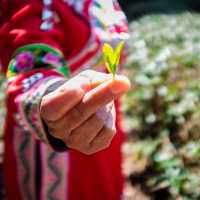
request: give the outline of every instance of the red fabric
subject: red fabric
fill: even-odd
[[[17,110],[16,104],[13,100],[18,94],[22,93],[22,82],[24,78],[32,75],[35,73],[40,72],[45,76],[43,77],[47,77],[51,75],[59,75],[58,73],[54,71],[42,70],[36,70],[29,73],[21,74],[17,77],[15,81],[11,82],[8,86],[8,91],[7,89],[8,96],[6,100],[6,106],[8,110],[6,119],[5,134],[4,138],[5,144],[4,168],[5,179],[6,197],[7,200],[23,200],[20,195],[20,190],[17,178],[18,177],[16,167],[17,165],[16,160],[16,156],[14,148],[14,136],[13,134],[16,123],[13,117],[13,112],[14,114]]]
[[[1,26],[0,31],[0,38],[4,38],[0,40],[0,57],[5,71],[11,56],[14,50],[19,47],[25,45],[32,43],[42,43],[50,45],[59,49],[65,54],[66,60],[77,54],[82,48],[85,44],[90,34],[90,30],[88,25],[85,20],[83,20],[75,14],[73,10],[66,4],[65,4],[60,0],[53,1],[53,7],[58,15],[60,22],[56,24],[52,30],[48,31],[41,31],[40,26],[42,22],[41,17],[41,13],[43,8],[40,0],[29,0],[24,1],[14,0],[5,0],[0,2],[0,7],[1,11],[0,22]]]
[[[0,14],[0,58],[3,65],[3,70],[6,71],[8,63],[15,49],[21,46],[33,43],[41,43],[48,44],[61,50],[67,59],[72,57],[77,54],[88,40],[90,33],[89,27],[86,21],[82,19],[76,14],[65,4],[60,0],[54,0],[53,3],[54,8],[59,16],[60,22],[52,30],[47,32],[40,30],[42,5],[40,0],[26,0],[22,1],[16,0],[2,0],[0,3],[1,16]],[[70,161],[69,182],[69,186],[68,191],[70,200],[78,200],[82,199],[87,200],[119,200],[122,190],[123,179],[120,168],[121,164],[120,148],[123,136],[119,123],[117,125],[119,131],[110,148],[91,156],[84,155],[75,151],[71,151],[70,156]],[[13,99],[21,91],[17,81],[15,81],[8,92],[9,94],[9,98],[7,102],[8,113],[5,138],[5,167],[6,189],[8,197],[7,200],[21,200],[17,181],[15,156],[13,146],[13,130],[14,124],[13,113],[16,109]],[[121,121],[118,114],[117,122]],[[19,82],[20,75],[18,79]]]
[[[69,200],[81,200],[79,199],[88,200],[120,200],[121,198],[123,187],[123,177],[121,171],[121,167],[122,159],[120,149],[124,136],[119,122],[121,121],[119,111],[119,101],[116,102],[116,109],[117,115],[116,126],[118,131],[116,136],[112,142],[112,144],[109,148],[105,150],[90,156],[84,155],[76,151],[71,151],[70,157],[69,159],[70,163],[69,184]]]
[[[21,199],[20,195],[19,186],[17,179],[16,162],[14,151],[13,147],[14,147],[13,143],[14,141],[12,131],[13,133],[13,128],[15,124],[14,121],[10,115],[7,115],[7,116],[6,120],[10,122],[8,123],[6,123],[5,132],[6,133],[4,137],[5,144],[4,169],[5,183],[6,195],[8,200],[14,199],[19,200]]]

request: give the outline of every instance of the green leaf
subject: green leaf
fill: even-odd
[[[110,73],[112,73],[112,63],[111,58],[113,55],[113,48],[107,43],[106,42],[103,46],[103,55],[105,62],[107,68]]]
[[[119,42],[119,43],[116,48],[114,52],[115,62],[116,67],[119,63],[120,59],[120,55],[122,50],[124,46],[124,41],[123,41]]]
[[[113,77],[116,73],[116,72],[118,64],[119,64],[121,51],[124,45],[124,43],[122,40],[117,46],[114,51],[112,47],[110,44],[106,43],[103,46],[103,55],[107,69],[109,72],[113,74]]]

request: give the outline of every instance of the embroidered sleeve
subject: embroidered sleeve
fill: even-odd
[[[91,0],[88,10],[89,14],[85,16],[87,16],[90,23],[92,32],[91,36],[94,37],[88,42],[88,46],[89,46],[95,49],[95,39],[99,42],[98,46],[98,50],[95,52],[95,56],[91,57],[86,64],[83,64],[83,68],[87,67],[88,65],[92,66],[96,70],[101,71],[105,71],[104,61],[102,55],[102,46],[105,42],[109,43],[113,46],[117,45],[119,41],[124,40],[126,41],[129,37],[128,28],[128,23],[126,17],[124,13],[121,9],[119,4],[117,0]],[[84,14],[83,10],[86,10],[84,4],[84,1],[80,1],[72,0],[74,6],[76,11],[83,15]],[[120,71],[126,57],[128,52],[127,50],[128,48],[124,48],[122,53],[122,57],[120,65],[118,69]],[[129,47],[126,42],[126,47]],[[83,4],[82,7],[78,5]]]
[[[128,39],[129,36],[128,31],[128,25],[127,20],[125,15],[121,9],[117,0],[95,0],[91,1],[93,2],[90,9],[91,20],[91,24],[94,31],[98,36],[101,40],[108,42],[116,43],[120,40],[124,40]]]
[[[8,68],[7,75],[9,82],[8,86],[8,90],[13,88],[13,87],[17,88],[17,94],[14,98],[14,102],[16,106],[16,111],[15,116],[16,122],[26,130],[36,135],[40,139],[44,142],[53,145],[53,141],[40,117],[39,106],[42,98],[46,93],[51,92],[51,88],[55,85],[57,87],[65,82],[69,74],[68,68],[61,52],[46,45],[40,44],[32,44],[20,48],[16,50],[13,57],[10,62]]]

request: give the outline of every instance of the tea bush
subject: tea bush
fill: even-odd
[[[131,140],[124,147],[124,151],[129,160],[129,165],[125,166],[125,171],[132,185],[140,185],[142,189],[156,199],[196,200],[200,198],[200,15],[188,13],[177,15],[156,15],[146,16],[130,24],[129,54],[127,64],[125,71],[132,81],[132,88],[128,94],[123,99],[124,126],[128,133]]]

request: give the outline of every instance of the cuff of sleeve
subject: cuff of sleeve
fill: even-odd
[[[53,149],[57,151],[61,152],[65,151],[69,149],[62,140],[54,137],[49,133],[47,124],[43,121],[42,121],[46,136],[46,137],[48,141],[48,142]]]
[[[11,82],[16,80],[17,75],[24,75],[23,79],[19,81],[21,85],[19,85],[23,88],[21,93],[16,96],[14,100],[17,105],[18,114],[16,114],[17,118],[17,122],[26,130],[32,133],[56,150],[60,150],[60,145],[64,150],[64,145],[61,145],[61,142],[56,139],[52,138],[48,131],[45,127],[40,116],[40,103],[43,96],[51,91],[53,87],[61,85],[65,81],[64,77],[69,77],[69,69],[63,55],[60,51],[45,44],[41,44],[32,44],[21,47],[17,49],[12,58],[10,62],[8,67],[7,76]],[[39,71],[42,73],[37,73]]]
[[[7,74],[7,78],[10,78],[20,73],[24,73],[30,71],[34,69],[39,69],[43,68],[48,69],[53,69],[60,73],[66,77],[69,77],[69,69],[66,62],[65,63],[64,55],[57,49],[51,47],[51,46],[45,44],[35,43],[37,44],[32,44],[26,45],[17,49],[13,55],[11,60],[8,66]]]
[[[67,80],[62,77],[54,76],[48,76],[40,81],[40,82],[31,89],[17,97],[15,100],[16,104],[17,102],[18,112],[18,122],[22,125],[24,129],[30,132],[38,138],[43,142],[51,146],[54,150],[58,151],[62,151],[67,150],[67,148],[62,142],[55,138],[55,139],[49,134],[47,126],[43,122],[40,115],[40,104],[43,96],[51,91],[51,88],[55,85],[57,86],[62,84]]]
[[[51,135],[48,129],[48,127],[44,120],[41,120],[43,127],[45,132],[46,138],[51,147],[55,150],[61,152],[68,150],[68,148],[62,140],[54,137]],[[60,80],[62,81],[59,81],[54,84],[49,86],[46,91],[44,95],[43,96],[48,94],[52,92],[58,88],[60,86],[66,82],[64,80]]]

